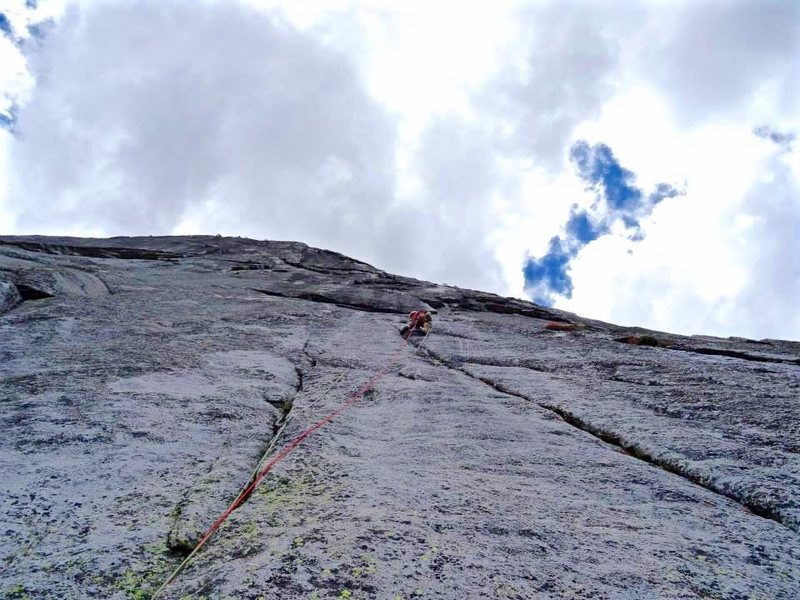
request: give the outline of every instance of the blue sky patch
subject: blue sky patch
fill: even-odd
[[[659,183],[649,195],[636,185],[636,175],[622,166],[607,145],[600,143],[592,145],[582,140],[575,143],[570,150],[570,158],[578,175],[597,196],[590,211],[574,206],[561,234],[551,239],[547,253],[539,258],[530,257],[524,265],[525,289],[538,304],[552,306],[556,296],[571,297],[573,286],[569,271],[571,261],[576,257],[582,248],[609,233],[614,223],[621,223],[628,231],[629,239],[635,242],[645,239],[640,224],[642,219],[650,214],[655,206],[664,200],[681,195],[683,191],[666,183]]]
[[[642,191],[634,185],[635,181],[634,174],[621,166],[608,146],[602,143],[591,146],[585,141],[577,141],[570,150],[570,158],[574,165],[580,178],[592,187],[602,190],[611,209],[618,210],[629,210],[634,209],[642,203]]]
[[[0,31],[6,34],[9,38],[13,39],[14,37],[13,32],[13,28],[9,20],[4,13],[0,13]]]
[[[0,129],[5,129],[13,133],[17,118],[17,109],[16,105],[12,105],[6,113],[0,111]]]
[[[557,236],[550,240],[548,251],[544,256],[538,259],[529,259],[524,268],[525,282],[537,282],[540,292],[534,294],[535,302],[548,306],[552,305],[552,294],[558,294],[568,297],[572,294],[572,282],[567,273],[569,263],[574,257],[574,252],[570,249],[566,248],[561,238]]]
[[[672,198],[683,194],[685,192],[665,183],[659,183],[656,187],[655,191],[651,193],[649,198],[652,205],[655,205],[668,198]]]
[[[0,129],[5,129],[11,131],[14,121],[10,116],[2,113],[0,113]]]
[[[48,32],[54,28],[56,22],[52,19],[48,19],[28,25],[28,33],[33,39],[43,40]]]
[[[602,235],[607,232],[607,228],[602,224],[595,224],[587,212],[573,208],[573,212],[565,227],[567,237],[574,239],[584,245],[595,240]]]

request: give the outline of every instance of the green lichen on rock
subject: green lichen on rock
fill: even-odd
[[[16,600],[31,600],[31,597],[26,590],[25,586],[22,584],[18,584],[10,588],[6,593],[8,598]]]
[[[167,577],[173,565],[174,561],[169,558],[166,543],[161,542],[144,545],[139,553],[144,557],[134,565],[124,571],[114,585],[115,588],[123,592],[129,600],[149,600]]]
[[[242,527],[241,534],[244,539],[250,542],[260,536],[261,531],[259,526],[256,521],[250,521]]]
[[[336,255],[297,244],[199,237],[47,242],[33,239],[24,247],[0,243],[0,272],[82,270],[104,278],[115,294],[24,301],[0,317],[0,379],[10,392],[3,402],[12,425],[0,440],[0,454],[10,457],[0,495],[11,530],[0,580],[0,598],[148,598],[247,481],[268,447],[276,453],[400,357],[400,363],[381,377],[372,400],[360,399],[288,454],[167,589],[167,599],[333,600],[346,591],[355,599],[593,597],[687,597],[800,598],[800,503],[795,472],[799,343],[690,337],[592,321],[587,328],[552,326],[578,317],[511,299],[398,277]],[[439,308],[433,335],[402,348],[396,333],[410,310]],[[292,417],[276,445],[274,424],[289,410]],[[259,265],[233,278],[230,265]],[[151,544],[156,539],[170,539],[170,552]],[[623,345],[618,336],[639,336]]]

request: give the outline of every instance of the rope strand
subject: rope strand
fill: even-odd
[[[193,550],[174,570],[152,596],[150,600],[156,600],[166,588],[182,571],[199,551],[235,510],[241,506],[266,477],[275,465],[287,456],[309,436],[349,408],[361,397],[369,391],[399,363],[403,353],[417,324],[417,320],[413,319],[399,349],[390,359],[385,367],[349,396],[346,401],[329,414],[310,426],[292,439],[289,443],[259,470],[260,465],[274,446],[278,437],[286,426],[285,422],[260,460],[257,469],[251,477],[252,481],[244,488],[205,532]],[[430,333],[431,326],[412,354],[416,355]],[[337,380],[329,386],[328,391],[339,381]]]

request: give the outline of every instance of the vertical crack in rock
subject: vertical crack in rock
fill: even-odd
[[[334,430],[326,430],[266,480],[231,524],[171,586],[165,597],[278,597],[295,600],[318,596],[463,598],[482,597],[727,597],[800,598],[800,546],[798,505],[797,366],[767,364],[798,359],[800,344],[683,336],[592,321],[526,302],[398,276],[299,244],[207,236],[153,237],[100,239],[0,237],[0,391],[10,424],[0,443],[4,469],[0,497],[5,510],[0,597],[148,598],[264,463],[325,408],[356,379],[378,371],[389,349],[382,346],[411,309],[440,308],[432,349],[447,359],[434,368],[431,352],[412,359],[381,388],[394,402],[366,402]],[[672,349],[702,347],[727,358],[614,344],[614,336],[663,339]],[[769,504],[785,523],[753,517],[746,502]],[[17,283],[54,297],[24,304]],[[658,389],[604,382],[613,377],[636,384],[664,383]]]
[[[272,453],[277,442],[291,417],[291,413],[294,406],[294,401],[298,395],[304,391],[304,372],[299,366],[295,365],[294,368],[296,376],[296,381],[294,393],[280,400],[280,405],[281,415],[275,422],[273,428],[273,433],[269,440],[264,444],[263,448],[259,453],[259,459],[249,479],[245,485],[245,488],[249,488],[255,481],[264,462],[268,455]],[[316,360],[312,360],[307,351],[308,339],[303,346],[302,352],[309,361],[313,368],[316,364]],[[248,501],[254,490],[251,490],[242,500],[242,504]]]
[[[171,515],[172,524],[169,529],[166,541],[167,549],[174,554],[183,557],[188,556],[195,548],[210,522],[199,523],[197,519],[203,517],[207,520],[217,515],[206,515],[195,506],[191,511],[187,510],[191,504],[196,504],[196,498],[212,495],[221,495],[224,490],[216,490],[220,481],[219,475],[214,472],[215,463],[212,462],[204,476],[196,482],[176,506]],[[272,451],[290,416],[296,396],[302,392],[304,387],[304,372],[301,367],[295,364],[294,369],[296,379],[292,393],[273,399],[265,393],[264,401],[279,411],[279,415],[273,422],[272,433],[261,445],[257,453],[256,462],[250,475],[237,494],[249,487],[255,480],[265,459]],[[242,499],[242,504],[248,501],[251,493]],[[231,496],[227,502],[232,501],[235,496]]]
[[[505,386],[490,379],[473,374],[463,367],[453,365],[449,360],[426,347],[422,348],[432,364],[443,366],[448,369],[459,372],[490,387],[498,392],[530,402],[559,416],[567,424],[617,448],[631,457],[678,476],[713,493],[731,500],[757,516],[774,521],[793,531],[797,530],[789,523],[785,522],[782,516],[770,507],[739,496],[730,492],[708,477],[690,470],[680,462],[667,460],[653,455],[642,447],[624,440],[616,433],[596,426],[562,407],[540,401],[510,389]]]

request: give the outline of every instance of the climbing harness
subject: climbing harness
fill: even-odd
[[[193,550],[174,570],[152,596],[150,600],[156,600],[166,588],[181,572],[211,537],[217,531],[233,512],[241,506],[268,475],[275,465],[286,457],[310,435],[350,408],[358,399],[371,390],[398,364],[423,311],[416,311],[410,315],[410,327],[403,337],[401,346],[390,358],[385,367],[347,397],[347,399],[333,411],[304,430],[287,443],[282,450],[265,463],[265,459],[274,448],[278,438],[284,431],[288,421],[285,421],[274,437],[251,477],[251,482],[243,488],[225,510],[204,533]],[[344,377],[342,373],[311,406],[318,402]],[[432,324],[412,354],[416,356],[432,329]]]
[[[430,311],[420,310],[417,311],[414,311],[409,314],[409,323],[402,330],[400,335],[405,335],[409,332],[418,329],[427,335],[432,326],[432,319]]]

